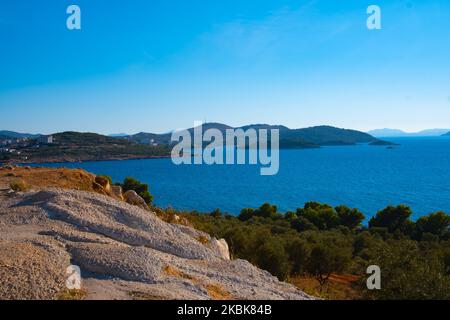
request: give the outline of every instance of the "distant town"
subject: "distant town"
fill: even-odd
[[[26,149],[33,148],[37,149],[42,146],[46,146],[50,145],[54,143],[54,139],[52,135],[43,135],[36,138],[24,137],[14,138],[8,137],[0,138],[0,158],[7,158],[11,157],[18,158],[24,160],[28,160],[28,156],[22,154],[22,149]]]

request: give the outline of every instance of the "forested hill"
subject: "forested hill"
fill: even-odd
[[[316,148],[321,146],[338,145],[352,145],[360,143],[368,143],[376,145],[389,145],[390,143],[378,139],[366,133],[354,130],[344,129],[328,126],[320,126],[298,129],[292,129],[279,125],[255,124],[234,128],[224,124],[216,123],[208,123],[203,125],[203,130],[214,128],[224,133],[226,129],[241,129],[245,130],[252,129],[276,129],[280,130],[280,148]],[[146,144],[152,142],[163,144],[170,144],[171,133],[162,134],[148,133],[141,132],[137,134],[124,137],[127,140]],[[193,128],[187,129],[192,132]]]
[[[68,131],[47,136],[39,135],[22,135],[20,139],[0,138],[1,147],[0,152],[0,162],[6,162],[10,161],[17,162],[33,162],[37,163],[46,162],[67,162],[134,159],[160,157],[170,157],[171,146],[175,143],[171,141],[172,133],[163,134],[145,133],[120,137],[114,137],[93,133],[84,133]],[[322,146],[330,146],[353,145],[363,143],[378,146],[391,145],[391,143],[376,138],[366,133],[354,130],[342,129],[330,126],[321,126],[299,129],[291,129],[278,125],[256,124],[235,128],[219,123],[208,123],[203,125],[203,131],[214,128],[225,134],[226,129],[240,129],[244,130],[253,129],[257,130],[264,129],[279,129],[280,139],[279,145],[281,149],[318,148]],[[195,129],[190,127],[189,132],[193,135]]]
[[[52,141],[45,140],[40,138],[23,141],[6,146],[10,151],[0,153],[0,161],[7,162],[11,161],[24,163],[61,162],[95,161],[104,160],[118,160],[148,158],[159,157],[167,157],[171,154],[167,145],[146,145],[140,144],[124,139],[110,137],[93,133],[64,132],[51,135]]]

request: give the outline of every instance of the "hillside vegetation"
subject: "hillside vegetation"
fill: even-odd
[[[124,139],[109,137],[93,133],[64,132],[53,135],[53,144],[39,144],[33,143],[26,147],[20,148],[21,155],[6,160],[14,160],[24,162],[65,162],[88,161],[111,160],[133,159],[159,157],[166,157],[170,155],[170,151],[167,145],[154,146],[138,144]]]
[[[89,161],[134,159],[160,157],[170,157],[171,146],[176,142],[171,141],[172,133],[158,134],[142,132],[134,135],[117,137],[106,136],[94,133],[66,132],[53,134],[51,143],[35,135],[23,134],[5,131],[4,135],[0,134],[0,141],[7,150],[0,149],[0,162],[38,163],[47,162],[68,162]],[[219,123],[205,123],[202,130],[216,129],[225,134],[226,129],[240,129],[244,130],[253,129],[278,129],[280,134],[279,148],[287,149],[318,148],[322,146],[341,145],[352,145],[364,143],[376,146],[392,145],[391,143],[377,139],[368,134],[354,130],[342,129],[329,126],[320,126],[301,129],[290,129],[286,127],[277,125],[256,124],[235,128]],[[21,137],[21,141],[8,142],[12,136]],[[189,128],[189,132],[194,135],[194,128]]]
[[[354,130],[342,129],[329,126],[321,126],[299,129],[290,129],[284,126],[277,125],[257,124],[243,126],[234,128],[220,123],[207,123],[203,125],[203,131],[213,128],[218,130],[224,134],[226,129],[241,129],[245,130],[252,129],[258,130],[261,129],[278,129],[280,133],[280,148],[286,149],[299,148],[317,148],[321,146],[338,145],[353,145],[359,143],[372,143],[381,141],[366,133]],[[163,144],[170,144],[171,134],[142,133],[125,137],[125,139],[139,143],[148,143],[152,141]],[[190,128],[189,130],[193,135],[193,128]]]
[[[407,206],[388,207],[380,211],[372,218],[367,226],[361,225],[365,218],[359,210],[341,206],[334,208],[324,204],[311,202],[293,212],[279,213],[277,207],[266,203],[257,209],[243,209],[239,217],[230,216],[217,210],[209,214],[201,214],[197,212],[187,212],[183,214],[195,227],[217,237],[224,237],[229,244],[231,253],[235,258],[246,259],[258,266],[269,271],[280,279],[292,281],[311,294],[318,294],[325,298],[374,299],[450,299],[450,216],[442,212],[432,213],[415,221],[411,220],[412,212]],[[369,291],[366,287],[366,268],[371,265],[379,265],[382,273],[382,290]],[[353,279],[345,285],[337,285],[336,278]],[[315,286],[307,279],[315,279]]]

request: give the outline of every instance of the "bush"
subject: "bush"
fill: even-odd
[[[291,227],[296,230],[296,231],[301,232],[309,230],[317,230],[317,227],[307,219],[306,218],[301,216],[291,221]]]
[[[443,238],[449,231],[450,221],[450,216],[445,214],[444,212],[436,212],[438,213],[433,213],[427,216],[422,217],[417,220],[416,225],[416,230],[418,239],[421,239],[426,233],[434,235],[439,238]]]
[[[329,278],[332,273],[338,273],[344,271],[351,258],[351,255],[343,249],[336,247],[332,247],[323,244],[319,244],[314,247],[311,251],[310,257],[307,266],[307,272],[311,275],[318,281],[321,288],[325,285]]]
[[[281,218],[283,217],[281,215],[277,213],[277,207],[269,204],[270,203],[264,203],[261,207],[255,210],[251,208],[248,208],[242,209],[241,213],[238,218],[242,221],[246,221],[252,218],[253,217],[258,217],[274,219]]]
[[[365,286],[365,282],[360,283],[366,291],[365,293],[366,297],[371,299],[394,300],[417,300],[440,299],[450,299],[450,278],[446,271],[446,267],[444,261],[435,256],[428,249],[426,254],[419,249],[417,242],[409,240],[395,241],[390,240],[388,245],[376,254],[376,258],[372,260],[372,264],[380,266],[381,270],[381,290],[367,290]]]
[[[357,229],[357,228],[361,227],[361,224],[365,217],[358,209],[351,209],[345,206],[339,206],[335,208],[335,212],[336,211],[340,221],[340,225],[347,227],[351,230]]]
[[[310,202],[305,204],[304,208],[299,208],[296,213],[299,218],[302,217],[306,219],[310,222],[317,228],[320,230],[329,230],[338,226],[339,224],[339,218],[337,214],[333,208],[329,206],[314,202]]]
[[[123,184],[119,184],[122,188],[124,193],[130,190],[134,190],[138,195],[142,197],[150,207],[153,201],[153,197],[150,193],[148,184],[144,184],[137,180],[131,177],[127,177],[126,179],[125,177]]]
[[[288,257],[282,245],[277,241],[273,239],[270,239],[257,249],[256,254],[256,264],[263,269],[268,271],[282,281],[286,279],[290,273]]]
[[[412,222],[410,221],[410,217],[413,213],[409,207],[402,205],[396,206],[398,207],[389,206],[383,210],[378,212],[369,222],[369,227],[387,228],[389,233],[393,233],[397,230],[404,233],[408,233],[410,230]]]
[[[299,238],[296,238],[286,244],[286,251],[288,255],[291,266],[291,274],[296,275],[300,274],[306,271],[306,266],[310,256],[310,251],[306,241]]]
[[[356,294],[351,297],[360,298],[365,294],[368,299],[445,299],[449,297],[450,275],[450,241],[447,222],[450,216],[443,213],[432,214],[415,222],[410,220],[410,209],[403,206],[386,208],[373,219],[370,228],[361,227],[362,214],[356,209],[352,209],[342,206],[336,208],[311,201],[295,212],[291,212],[281,215],[273,205],[265,204],[257,209],[243,209],[239,217],[222,214],[217,210],[208,215],[192,212],[184,215],[195,227],[217,238],[225,238],[229,246],[232,257],[245,259],[283,280],[290,277],[309,275],[314,277],[319,282],[321,291],[326,284],[331,274],[350,275],[360,278],[361,286],[351,285]],[[380,265],[382,289],[368,292],[365,282],[367,278],[366,270],[369,265]],[[415,237],[420,234],[420,241]]]

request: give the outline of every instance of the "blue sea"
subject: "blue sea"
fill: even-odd
[[[217,208],[232,214],[238,214],[243,207],[257,207],[266,201],[277,205],[280,211],[294,210],[309,201],[316,201],[333,205],[345,205],[358,208],[369,218],[388,205],[406,204],[413,209],[414,218],[440,210],[450,213],[450,138],[389,138],[388,140],[400,144],[392,149],[367,145],[324,147],[319,149],[280,150],[280,170],[276,176],[261,176],[259,165],[174,165],[170,159],[156,159],[53,164],[39,165],[42,166],[82,168],[94,173],[110,175],[114,181],[121,181],[127,176],[131,176],[149,184],[156,205],[163,207],[171,206],[177,209],[209,212]]]

